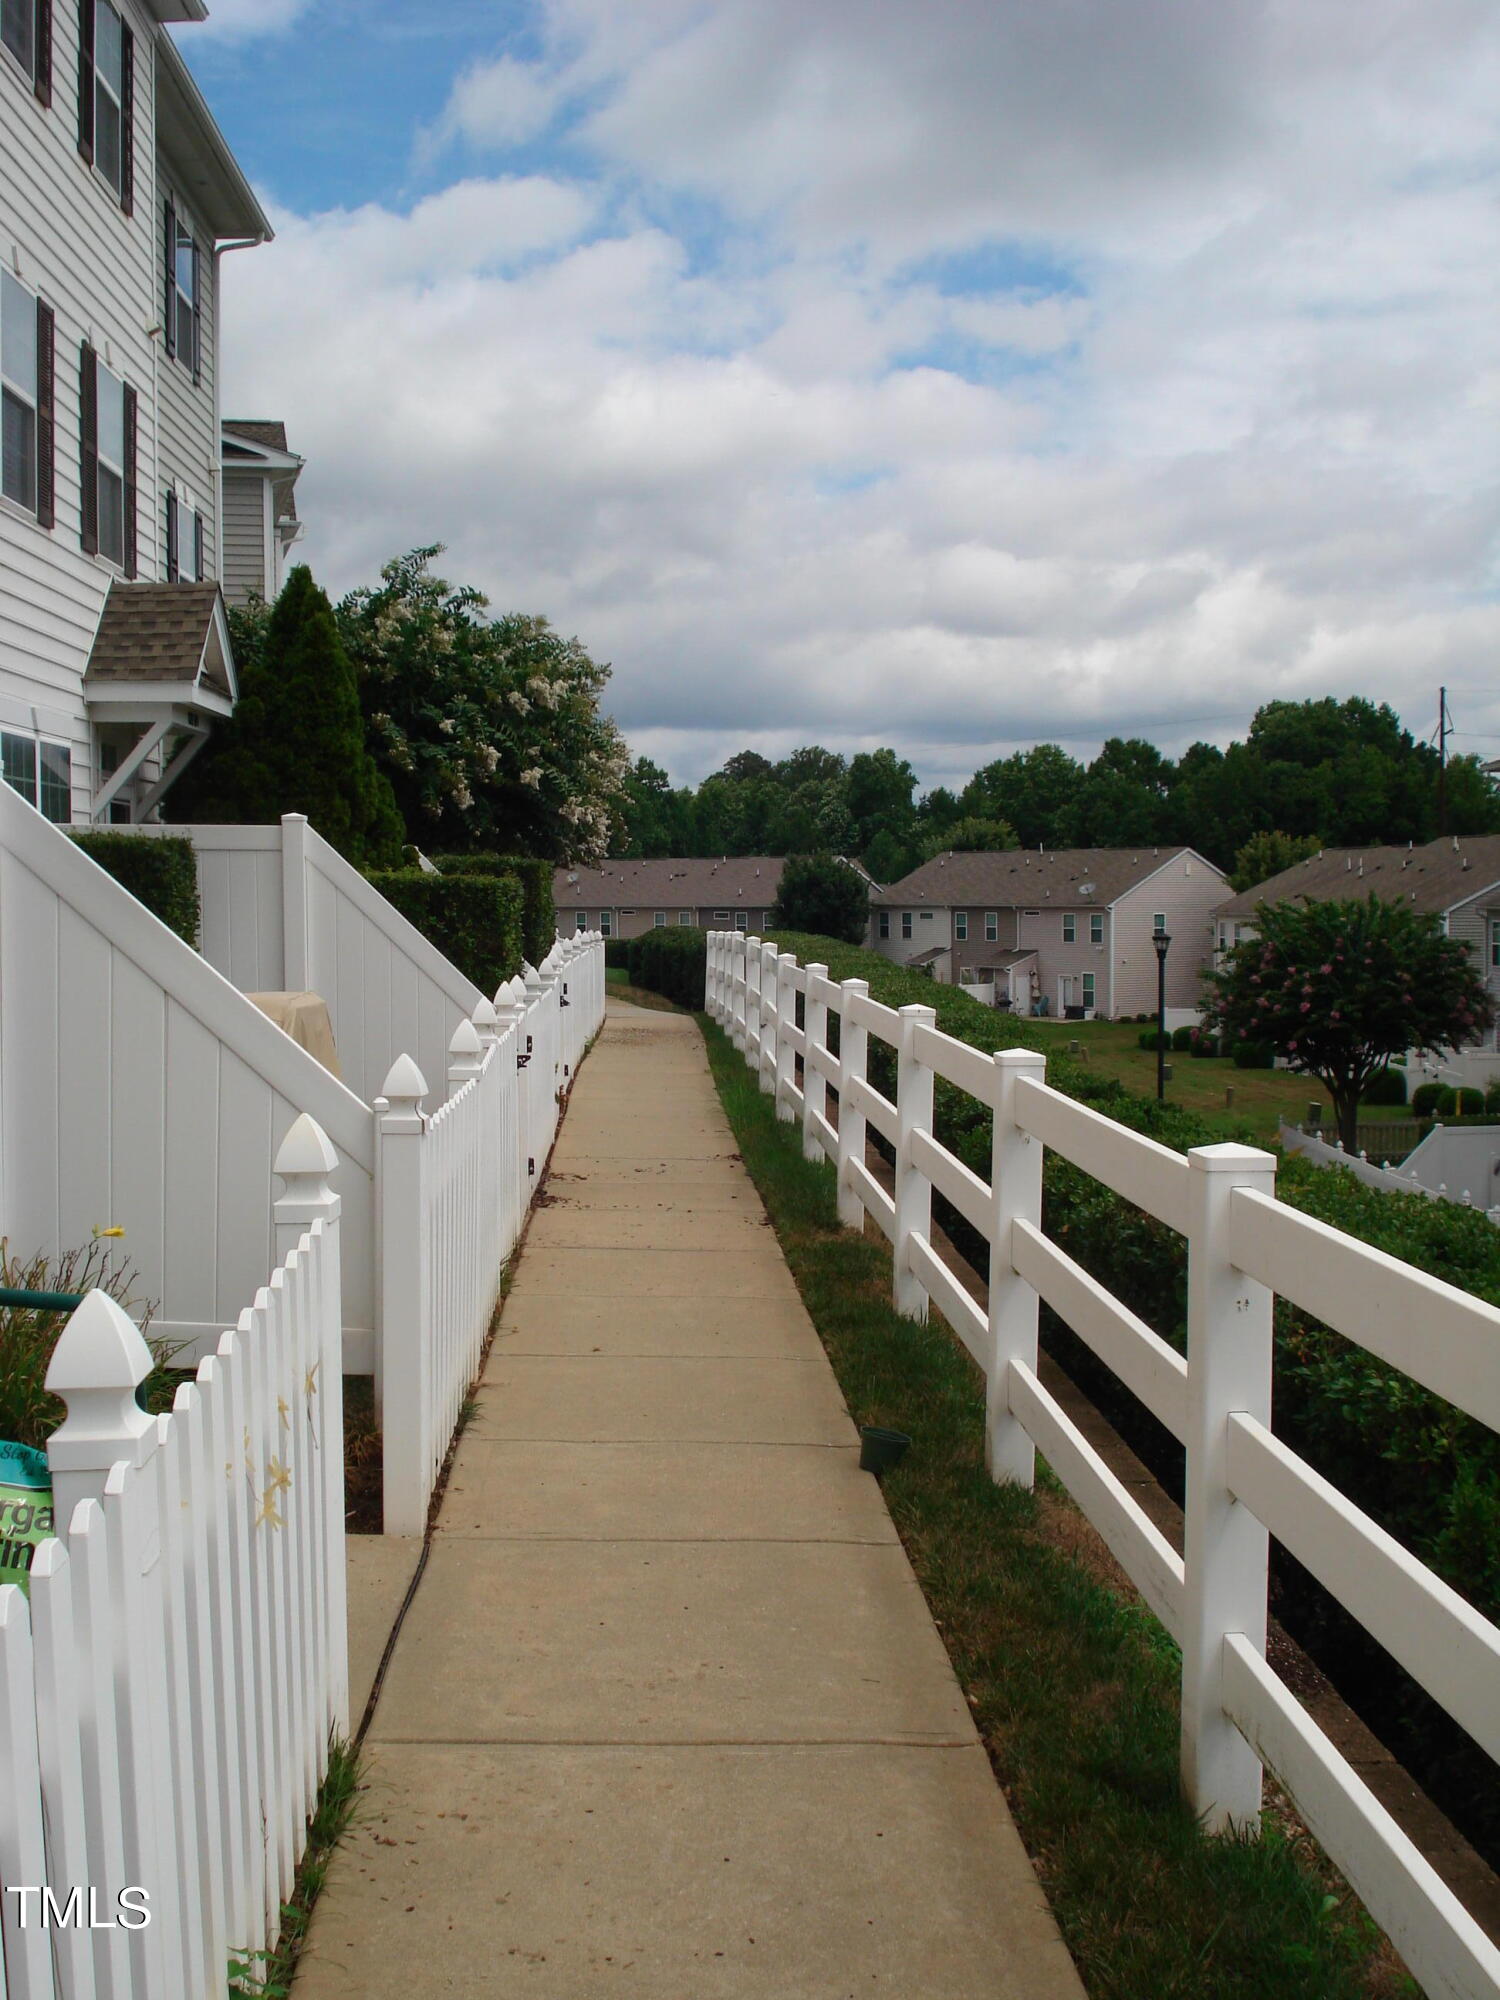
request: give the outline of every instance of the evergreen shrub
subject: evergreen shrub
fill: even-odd
[[[72,833],[75,843],[143,905],[194,949],[198,948],[201,916],[195,853],[191,841],[180,837],[160,838],[98,828]]]
[[[1138,1046],[1143,1050],[1154,1052],[1160,1047],[1172,1047],[1172,1039],[1170,1035],[1164,1035],[1159,1028],[1153,1026],[1138,1033]]]
[[[626,959],[631,984],[658,993],[690,1009],[699,1010],[704,1005],[706,973],[707,933],[699,927],[670,926],[652,929],[627,942]]]
[[[1184,1025],[1171,1032],[1171,1045],[1174,1051],[1185,1052],[1191,1050],[1193,1039],[1198,1031],[1194,1026]]]
[[[1268,1042],[1247,1040],[1234,1044],[1232,1051],[1232,1059],[1236,1068],[1248,1070],[1272,1070],[1275,1063],[1275,1048]]]
[[[1429,1118],[1436,1114],[1439,1103],[1444,1094],[1444,1087],[1434,1081],[1420,1085],[1411,1095],[1411,1108],[1416,1118]]]
[[[1362,1096],[1362,1104],[1374,1106],[1403,1106],[1406,1102],[1407,1083],[1404,1072],[1390,1068],[1375,1073]]]
[[[502,983],[520,971],[523,960],[523,894],[521,884],[512,877],[431,875],[417,870],[375,871],[367,876],[373,886],[453,964],[488,996]]]
[[[430,856],[442,874],[514,878],[521,885],[523,896],[523,947],[526,959],[536,968],[552,948],[557,934],[553,891],[554,863],[542,859],[478,853]]]

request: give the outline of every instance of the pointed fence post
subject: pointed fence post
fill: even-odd
[[[1258,1831],[1262,1792],[1262,1766],[1224,1710],[1221,1693],[1225,1634],[1238,1632],[1263,1654],[1267,1619],[1268,1532],[1230,1490],[1227,1471],[1228,1416],[1239,1411],[1268,1426],[1271,1416],[1273,1294],[1233,1265],[1229,1251],[1232,1203],[1238,1189],[1274,1195],[1275,1157],[1255,1149],[1225,1143],[1189,1150],[1186,1467],[1181,1721],[1183,1782],[1189,1804],[1209,1832]]]
[[[465,1017],[459,1021],[450,1040],[447,1076],[448,1098],[452,1098],[473,1078],[479,1074],[483,1059],[483,1045],[473,1021]]]
[[[853,1084],[867,1081],[868,1028],[853,1019],[853,1009],[868,996],[868,981],[848,978],[840,983],[840,1040],[838,1154],[838,1217],[845,1226],[862,1231],[866,1213],[863,1201],[852,1183],[851,1165],[864,1165],[867,1145],[867,1120],[853,1105]]]
[[[471,1018],[480,1040],[482,1051],[487,1054],[498,1039],[500,1032],[498,1013],[494,1002],[482,997],[473,1010]]]
[[[340,1198],[331,1188],[331,1177],[338,1164],[338,1155],[321,1127],[309,1114],[302,1114],[290,1127],[276,1155],[272,1172],[283,1181],[283,1193],[273,1204],[277,1265],[283,1264],[315,1221],[337,1219],[341,1208]]]
[[[776,956],[777,1025],[775,1083],[775,1102],[778,1121],[792,1123],[796,1116],[794,1097],[796,1054],[792,1031],[795,1027],[796,997],[795,979],[797,960],[793,954],[783,953]]]
[[[429,1281],[430,1248],[424,1170],[426,1123],[420,1107],[428,1086],[413,1059],[402,1054],[393,1065],[376,1105],[378,1142],[378,1260],[379,1278],[377,1358],[383,1437],[383,1532],[388,1535],[420,1535],[424,1531],[430,1494],[428,1467],[432,1422]]]
[[[895,1305],[900,1314],[923,1321],[928,1315],[928,1294],[911,1270],[911,1243],[914,1236],[931,1237],[931,1182],[914,1161],[914,1142],[918,1132],[930,1136],[933,1130],[934,1072],[916,1054],[917,1030],[937,1024],[934,1008],[912,1004],[900,1009],[901,1024],[898,1054],[895,1244],[893,1248]]]
[[[137,1405],[136,1391],[152,1371],[152,1355],[138,1328],[114,1298],[96,1289],[73,1311],[55,1347],[45,1378],[45,1387],[67,1404],[67,1416],[46,1442],[52,1480],[54,1520],[66,1524],[82,1499],[102,1500],[111,1467],[122,1458],[134,1465],[155,1421]]]
[[[824,1158],[823,1144],[815,1119],[820,1116],[827,1119],[827,1084],[825,1072],[821,1065],[827,1054],[828,1025],[828,1005],[824,988],[828,975],[827,965],[814,963],[807,966],[804,1000],[804,1037],[802,1131],[804,1157],[813,1162]]]
[[[1014,1226],[1019,1220],[1041,1230],[1044,1145],[1018,1123],[1017,1090],[1022,1078],[1045,1082],[1045,1055],[1026,1049],[995,1051],[991,1175],[993,1211],[989,1281],[990,1364],[986,1372],[986,1462],[993,1478],[1029,1487],[1034,1483],[1035,1449],[1023,1425],[1010,1413],[1009,1372],[1012,1360],[1037,1369],[1039,1301],[1035,1289],[1014,1270]]]

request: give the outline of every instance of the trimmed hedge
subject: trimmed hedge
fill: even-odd
[[[554,864],[534,857],[514,857],[483,854],[429,856],[441,873],[454,876],[511,877],[520,883],[523,894],[523,948],[526,959],[536,968],[551,949],[556,937],[556,914],[553,892]]]
[[[515,877],[490,874],[448,876],[427,874],[419,870],[373,871],[367,878],[384,897],[485,994],[492,996],[499,984],[519,972],[523,959],[523,890]]]
[[[623,969],[629,966],[630,941],[619,937],[612,937],[605,939],[605,963],[607,968]]]
[[[195,853],[190,839],[144,835],[99,829],[72,833],[74,842],[150,911],[194,949],[198,949],[201,917]]]
[[[659,993],[689,1009],[702,1010],[705,994],[707,933],[700,928],[671,926],[654,928],[626,942],[626,961],[631,985]]]
[[[1367,1086],[1361,1098],[1362,1104],[1374,1106],[1405,1106],[1407,1099],[1407,1080],[1403,1070],[1387,1068],[1376,1073]]]
[[[1280,1435],[1487,1616],[1500,1616],[1500,1438],[1282,1298],[1275,1312],[1277,1430]],[[1339,1666],[1339,1677],[1371,1723],[1488,1855],[1500,1855],[1500,1801],[1475,1775],[1472,1744],[1302,1570],[1278,1552],[1277,1585],[1282,1622]],[[934,1007],[941,1030],[987,1054],[1000,1047],[1045,1046],[1052,1086],[1179,1151],[1225,1138],[1225,1124],[1136,1094],[1072,1059],[1022,1017],[998,1015],[958,988],[934,984],[862,948],[783,930],[775,943],[805,963],[826,962],[832,979],[865,978],[873,998],[893,1008],[914,1002]],[[1287,1204],[1500,1306],[1500,1233],[1480,1210],[1366,1187],[1349,1174],[1286,1157],[1278,1169],[1278,1193]],[[1180,1350],[1185,1346],[1186,1250],[1184,1239],[1050,1152],[1044,1178],[1046,1231],[1117,1297]],[[1169,1488],[1180,1481],[1181,1449],[1049,1310],[1044,1312],[1044,1341]],[[935,1122],[939,1139],[982,1178],[990,1173],[990,1118],[978,1102],[938,1078]],[[965,1255],[987,1269],[987,1252],[968,1223],[935,1194],[936,1217]],[[871,1081],[894,1096],[894,1058],[872,1037]]]

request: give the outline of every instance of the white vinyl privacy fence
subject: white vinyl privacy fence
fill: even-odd
[[[1276,1536],[1493,1758],[1500,1755],[1500,1632],[1275,1436],[1271,1423],[1272,1303],[1277,1292],[1471,1416],[1500,1429],[1500,1312],[1279,1202],[1272,1154],[1224,1144],[1177,1154],[1049,1088],[1042,1054],[1018,1048],[985,1056],[937,1031],[930,1007],[885,1008],[859,979],[839,983],[761,940],[724,932],[709,935],[706,1002],[788,1121],[800,1121],[805,1153],[837,1162],[840,1216],[856,1228],[870,1215],[891,1242],[897,1306],[918,1319],[934,1301],[985,1374],[988,1458],[995,1477],[1031,1485],[1038,1447],[1182,1649],[1182,1778],[1187,1797],[1210,1829],[1258,1830],[1263,1765],[1271,1768],[1430,1996],[1500,1996],[1500,1953],[1266,1661],[1268,1535]],[[1048,1147],[1188,1241],[1187,1353],[1180,1355],[1042,1232],[1042,1162]],[[1179,1557],[1038,1377],[1038,1305],[1043,1299],[1186,1447],[1185,1542]],[[980,1179],[934,1137],[935,1078],[942,1077],[994,1114],[990,1179]],[[936,1189],[990,1244],[986,1308],[933,1249],[931,1210]],[[896,1052],[895,1101],[873,1088],[866,1066],[871,1035]],[[894,1151],[894,1196],[865,1163],[870,1128]],[[839,1020],[838,1056],[829,1051],[829,1016]]]
[[[148,1417],[135,1400],[152,1360],[136,1326],[104,1292],[91,1293],[69,1319],[46,1378],[69,1412],[49,1444],[57,1534],[37,1546],[26,1597],[16,1585],[0,1587],[0,1922],[6,2000],[222,2000],[230,1952],[257,1952],[276,1940],[333,1736],[348,1732],[341,1374],[340,1201],[331,1184],[334,1150],[312,1119],[299,1118],[276,1157],[286,1190],[274,1209],[282,1262],[176,1396],[171,1415]]]

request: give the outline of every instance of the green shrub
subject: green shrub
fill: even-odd
[[[1484,1093],[1473,1087],[1462,1087],[1452,1094],[1453,1102],[1448,1108],[1450,1115],[1465,1117],[1482,1116],[1486,1109],[1486,1102]]]
[[[1184,1025],[1171,1032],[1171,1045],[1174,1051],[1185,1052],[1190,1050],[1197,1030],[1193,1025]]]
[[[706,972],[707,934],[703,929],[680,926],[656,927],[627,942],[627,962],[631,984],[660,994],[690,1009],[701,1009],[704,1003]]]
[[[1144,1050],[1154,1052],[1160,1047],[1171,1047],[1172,1039],[1170,1035],[1164,1035],[1158,1027],[1153,1026],[1141,1031],[1137,1038],[1139,1047]]]
[[[1190,1056],[1196,1059],[1208,1059],[1218,1057],[1219,1048],[1216,1036],[1196,1027],[1190,1031],[1188,1047]]]
[[[526,959],[537,968],[551,949],[556,937],[556,915],[553,892],[554,868],[552,862],[529,857],[510,857],[478,853],[463,855],[442,855],[430,857],[443,874],[494,877],[512,877],[520,883],[523,894],[523,948]]]
[[[1436,1114],[1439,1102],[1444,1094],[1444,1087],[1435,1082],[1428,1082],[1419,1086],[1411,1095],[1410,1104],[1415,1117],[1420,1118],[1427,1118]]]
[[[1500,1078],[1495,1078],[1487,1085],[1484,1096],[1485,1109],[1487,1113],[1500,1112]]]
[[[608,968],[628,968],[629,962],[630,941],[619,937],[611,937],[605,940],[605,963]]]
[[[1403,1072],[1390,1068],[1378,1072],[1370,1081],[1362,1095],[1362,1104],[1374,1106],[1401,1106],[1406,1104],[1406,1078]]]
[[[1248,1070],[1270,1070],[1274,1068],[1275,1050],[1271,1043],[1247,1040],[1234,1043],[1232,1050],[1232,1059],[1236,1068]]]
[[[191,841],[181,837],[157,837],[102,829],[77,831],[72,836],[77,845],[175,933],[196,950],[200,933],[200,905],[195,854]]]
[[[522,939],[523,892],[520,883],[507,875],[447,876],[407,870],[372,872],[368,877],[372,885],[458,969],[487,995],[520,970],[524,955]]]

